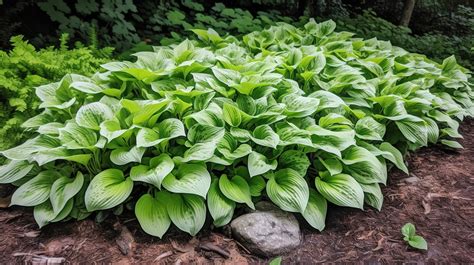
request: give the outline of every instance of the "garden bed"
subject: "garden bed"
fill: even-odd
[[[303,242],[298,250],[289,253],[283,257],[283,263],[348,262],[379,262],[383,263],[408,262],[474,263],[474,232],[474,137],[474,120],[470,119],[463,123],[460,130],[464,138],[459,141],[465,148],[457,152],[447,150],[440,146],[425,147],[409,157],[410,177],[395,169],[390,172],[388,185],[383,190],[385,202],[381,213],[367,206],[365,211],[331,206],[328,211],[326,229],[321,233],[303,225]],[[146,235],[140,228],[132,213],[126,213],[119,218],[112,216],[102,223],[97,225],[92,219],[52,224],[39,231],[30,211],[19,207],[0,209],[0,254],[0,264],[17,264],[38,256],[51,256],[64,258],[67,263],[106,263],[123,264],[134,263],[147,264],[156,262],[169,263],[263,263],[267,261],[246,253],[244,248],[231,239],[226,228],[213,231],[209,227],[201,231],[195,239],[174,229],[169,231],[163,240]],[[418,233],[428,241],[428,252],[410,250],[402,239],[400,228],[409,221],[416,225]],[[136,242],[132,245],[133,253],[123,254],[116,241],[121,239],[119,231],[126,226]],[[230,254],[227,259],[214,251],[204,250],[209,248],[206,242]],[[2,187],[2,197],[9,192],[6,187]]]

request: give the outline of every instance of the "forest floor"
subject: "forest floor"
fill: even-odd
[[[321,233],[309,228],[302,221],[303,242],[298,249],[283,256],[283,264],[309,264],[321,262],[394,263],[408,262],[421,263],[474,263],[474,120],[467,120],[461,124],[461,132],[465,138],[460,141],[465,148],[457,152],[448,150],[438,145],[422,149],[408,157],[410,173],[409,177],[396,169],[390,172],[388,185],[383,190],[385,202],[381,212],[368,208],[364,211],[332,206],[328,209],[326,229]],[[162,240],[144,234],[130,212],[119,218],[114,216],[99,224],[90,218],[79,222],[70,221],[48,225],[39,232],[30,209],[14,208],[0,209],[0,264],[17,264],[40,259],[45,256],[65,258],[66,263],[97,264],[111,263],[118,264],[148,264],[155,263],[178,264],[247,264],[267,264],[269,260],[253,256],[229,236],[228,229],[211,229],[209,225],[194,239],[172,228]],[[428,241],[428,251],[417,251],[409,248],[402,238],[400,228],[409,221],[416,225],[417,232]]]

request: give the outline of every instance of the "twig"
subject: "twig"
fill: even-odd
[[[233,240],[236,244],[246,252],[248,253],[246,254],[251,254],[251,252],[239,242],[235,240]]]
[[[169,251],[165,252],[156,257],[155,260],[152,262],[158,262],[163,259],[168,257],[174,254],[172,251]]]
[[[225,258],[229,258],[230,254],[229,252],[219,247],[208,242],[208,243],[201,244],[200,247],[202,249],[215,252],[219,254]]]

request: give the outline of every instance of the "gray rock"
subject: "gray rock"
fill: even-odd
[[[235,219],[230,224],[233,236],[248,249],[256,254],[268,257],[280,255],[297,247],[301,242],[300,231],[298,222],[294,215],[288,212],[284,212],[272,204],[267,202],[261,202],[256,205],[257,211],[245,214]]]

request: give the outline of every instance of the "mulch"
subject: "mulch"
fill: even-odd
[[[388,185],[383,190],[385,202],[381,212],[367,207],[365,211],[329,206],[326,228],[322,233],[312,230],[302,221],[303,241],[299,248],[283,256],[283,264],[311,264],[320,262],[377,263],[474,263],[474,119],[462,123],[461,132],[464,137],[460,142],[465,148],[459,151],[450,150],[438,145],[422,149],[408,157],[410,176],[394,169],[390,172]],[[0,264],[17,264],[27,262],[38,264],[52,257],[60,258],[56,260],[49,259],[50,263],[58,262],[90,264],[96,263],[135,264],[163,263],[170,264],[247,264],[267,264],[269,260],[251,255],[246,249],[231,238],[228,228],[215,229],[208,225],[195,239],[172,228],[162,240],[144,234],[130,211],[119,217],[111,215],[102,223],[97,223],[91,218],[81,221],[71,221],[49,225],[38,231],[30,209],[15,207],[0,210]],[[415,223],[418,233],[428,241],[428,251],[412,250],[403,240],[399,229],[407,222]],[[0,192],[0,198],[12,191],[10,187],[3,186]],[[0,209],[5,203],[0,199]]]

